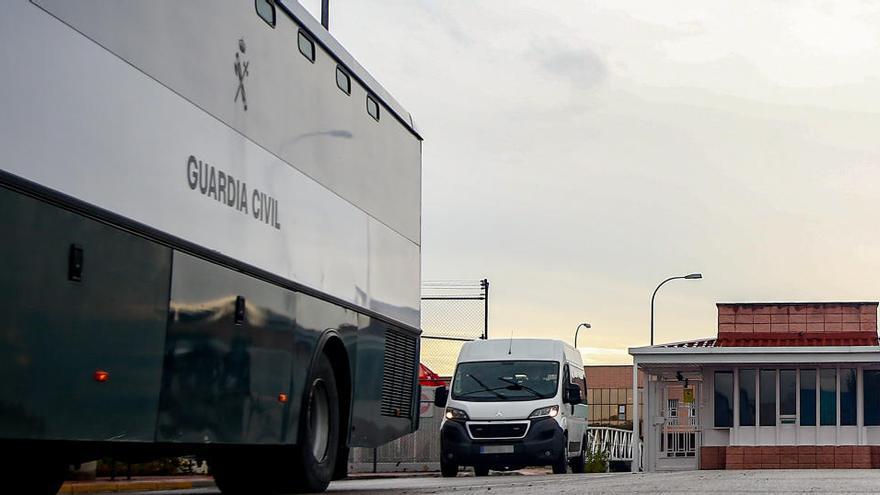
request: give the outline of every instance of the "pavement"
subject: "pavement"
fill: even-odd
[[[121,493],[150,493],[165,492],[182,493],[181,490],[197,489],[216,488],[212,476],[181,476],[179,477],[135,477],[131,479],[119,478],[112,480],[108,478],[101,478],[96,480],[74,481],[67,481],[58,494],[98,494]],[[422,471],[413,472],[365,473],[350,474],[350,479],[357,480],[384,479],[417,478],[440,478],[440,472]]]
[[[488,493],[500,491],[505,495],[521,495],[536,494],[559,495],[588,493],[593,494],[709,494],[728,495],[761,493],[776,494],[811,493],[831,494],[844,493],[880,493],[880,470],[758,470],[752,471],[690,471],[686,472],[633,474],[627,473],[518,476],[509,477],[491,476],[483,478],[461,477],[452,480],[422,479],[343,481],[331,484],[329,492],[339,495],[356,494],[382,495],[395,493],[406,494],[437,494]]]
[[[64,484],[58,494],[76,494],[117,493],[150,492],[163,491],[184,490],[196,488],[215,488],[213,478],[209,476],[186,476],[184,477],[139,477],[128,480],[123,478],[111,481],[109,478],[86,481],[71,481]]]
[[[605,494],[678,494],[683,493],[729,495],[762,493],[777,494],[814,493],[823,494],[880,493],[880,470],[758,470],[752,471],[692,471],[668,473],[647,473],[641,474],[619,473],[553,475],[535,472],[504,476],[495,474],[485,477],[462,476],[452,479],[424,476],[399,476],[386,478],[352,479],[333,482],[327,492],[332,495],[372,495],[401,494],[462,495],[466,493],[488,493],[501,491],[503,495],[527,495],[536,494],[559,495],[588,493]],[[214,487],[206,486],[186,489],[140,492],[128,492],[132,495],[216,495],[220,492]]]

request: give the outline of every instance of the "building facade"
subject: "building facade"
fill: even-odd
[[[589,426],[603,426],[626,429],[632,429],[633,400],[632,375],[632,366],[626,365],[602,365],[600,366],[585,366],[585,371],[587,387],[588,421]]]
[[[766,303],[718,304],[718,330],[715,338],[630,349],[635,368],[645,373],[644,422],[635,425],[635,436],[642,438],[641,468],[646,471],[684,469],[837,468],[880,468],[880,346],[877,341],[877,302],[854,302],[846,303]],[[686,421],[679,408],[675,417],[670,415],[673,388],[680,389],[679,403],[689,404]]]

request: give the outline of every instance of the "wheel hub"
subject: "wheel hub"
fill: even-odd
[[[310,443],[312,447],[312,453],[317,461],[323,461],[328,451],[330,431],[329,402],[326,386],[323,380],[318,379],[313,382],[312,391],[310,395],[308,416],[309,422]]]

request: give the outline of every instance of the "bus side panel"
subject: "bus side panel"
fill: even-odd
[[[301,405],[304,400],[310,366],[320,345],[322,337],[332,332],[340,337],[345,348],[348,362],[342,362],[343,357],[334,355],[330,360],[333,367],[337,374],[337,387],[340,399],[340,413],[344,422],[340,434],[345,442],[348,437],[347,429],[350,415],[350,397],[343,397],[353,382],[352,372],[356,369],[354,362],[356,358],[358,333],[358,314],[353,311],[302,293],[297,293],[295,348],[295,361],[301,364],[293,368],[293,391],[290,412],[286,425],[285,443],[297,443],[299,420],[302,412]],[[349,384],[339,383],[345,380]],[[347,377],[343,376],[347,369]]]
[[[0,272],[0,400],[0,439],[51,439],[105,441],[153,441],[162,363],[162,345],[165,333],[171,257],[171,249],[0,186],[0,232],[6,233],[0,249],[3,268]],[[82,252],[82,273],[71,270],[71,250]],[[98,381],[100,371],[106,372],[107,381]]]
[[[296,49],[296,29],[272,29],[255,14],[253,2],[224,2],[224,8],[214,8],[214,2],[47,2],[94,26],[112,30],[125,39],[136,40],[142,54],[180,63],[178,73],[194,94],[225,94],[224,104],[240,124],[237,131],[189,101],[156,81],[154,71],[142,72],[30,2],[20,0],[0,2],[0,67],[16,67],[0,78],[0,95],[6,96],[0,118],[1,170],[136,222],[356,306],[377,311],[394,310],[383,315],[416,328],[419,323],[419,245],[394,230],[384,219],[371,217],[366,210],[294,167],[301,152],[293,152],[290,164],[270,152],[276,147],[255,144],[263,127],[284,134],[277,146],[299,151],[297,143],[324,142],[314,153],[317,158],[342,145],[338,141],[357,141],[385,151],[374,159],[363,153],[346,155],[348,166],[369,175],[375,162],[390,163],[398,148],[385,140],[374,142],[354,128],[346,132],[351,138],[331,138],[318,131],[337,127],[312,128],[323,108],[307,88],[294,89],[306,76],[335,100],[342,100],[369,127],[392,126],[402,132],[391,117],[376,123],[366,112],[363,98],[357,104],[336,87],[333,66],[322,76]],[[259,28],[260,37],[247,36],[247,55],[250,65],[248,112],[234,98],[237,79],[232,68],[244,27]],[[309,127],[296,131],[261,119],[258,102],[257,79],[285,96],[269,97],[262,106],[266,114],[283,114]],[[398,182],[384,182],[371,193],[391,201],[400,196]],[[283,63],[307,64],[308,72],[271,72]],[[358,182],[332,163],[318,160],[327,173]],[[308,108],[289,110],[279,101],[312,102]],[[147,24],[156,30],[151,37],[129,38]],[[151,13],[144,16],[117,13],[125,5]],[[393,204],[395,209],[410,211],[417,219],[418,205]],[[172,45],[164,44],[184,30],[192,35]],[[413,170],[418,170],[418,141],[414,136]],[[290,45],[270,35],[292,36]],[[226,26],[225,31],[212,30],[214,20]],[[215,60],[209,68],[190,61]],[[177,24],[189,18],[200,20],[190,24]],[[405,187],[418,189],[417,181]]]
[[[396,328],[376,319],[361,317],[357,352],[355,380],[355,397],[352,422],[352,446],[363,447],[377,447],[413,431],[417,425],[416,383],[418,360],[418,337],[413,333]]]
[[[295,296],[293,292],[175,250],[171,291],[170,318],[167,337],[157,440],[166,442],[277,444],[283,439],[282,423],[292,398],[291,381],[294,343],[293,339]]]
[[[34,3],[223,122],[412,241],[420,244],[421,165],[419,140],[383,106],[378,123],[366,112],[366,96],[377,96],[352,77],[351,96],[341,91],[335,84],[337,62],[317,43],[314,62],[303,56],[296,50],[300,28],[277,7],[277,27],[273,29],[256,14],[253,1],[229,0],[199,0],[184,2],[124,2],[101,0],[34,0]],[[247,111],[235,94],[238,82],[232,67],[240,45],[245,47],[239,55],[248,65],[248,73],[243,82],[247,99]]]

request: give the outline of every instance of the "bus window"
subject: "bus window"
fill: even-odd
[[[337,85],[345,94],[350,95],[351,93],[351,83],[349,75],[344,71],[341,67],[337,66],[336,73],[336,79]]]
[[[376,101],[372,97],[368,95],[367,98],[367,108],[368,112],[377,122],[380,118],[379,107]]]
[[[258,15],[268,24],[274,28],[276,24],[276,17],[275,8],[273,0],[255,0],[255,8]]]
[[[298,43],[299,51],[310,61],[314,64],[315,58],[315,49],[314,42],[300,30],[298,37]]]

